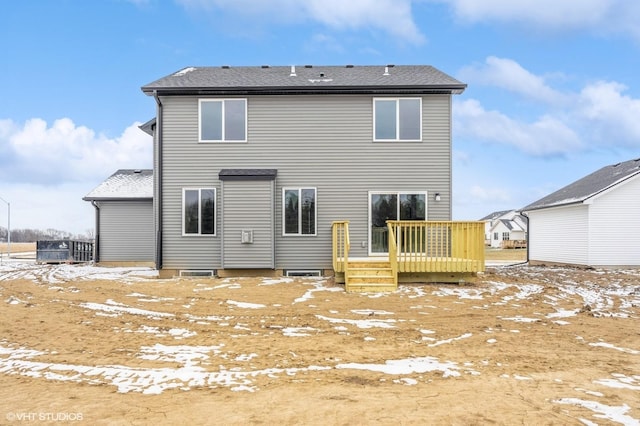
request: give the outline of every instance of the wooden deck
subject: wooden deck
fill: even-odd
[[[388,221],[388,256],[379,256],[364,258],[350,258],[349,222],[333,222],[333,266],[338,280],[344,279],[346,291],[392,291],[396,289],[399,279],[414,282],[457,282],[464,281],[485,269],[484,254],[484,222],[404,221]]]

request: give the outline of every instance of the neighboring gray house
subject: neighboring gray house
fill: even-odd
[[[90,201],[95,208],[96,215],[94,260],[102,264],[126,265],[130,264],[155,266],[155,246],[153,212],[153,172],[149,170],[118,170],[82,199]]]
[[[640,266],[640,158],[605,167],[523,208],[522,212],[529,217],[529,260],[533,263],[552,263],[594,266]]]
[[[154,136],[154,199],[153,218],[156,246],[155,263],[162,275],[231,274],[248,271],[292,274],[332,272],[332,222],[350,221],[351,257],[383,256],[387,254],[386,220],[451,220],[451,147],[452,95],[462,93],[466,85],[430,66],[388,66],[216,67],[189,67],[141,87],[144,93],[154,98],[157,108],[155,119],[140,127]]]

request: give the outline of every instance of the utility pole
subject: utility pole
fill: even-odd
[[[8,247],[8,259],[10,259],[11,251],[11,235],[10,214],[10,202],[7,201],[0,197],[0,200],[6,203],[8,208],[8,233],[7,237]]]

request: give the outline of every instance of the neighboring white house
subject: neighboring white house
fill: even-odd
[[[526,218],[521,215],[515,210],[495,211],[479,220],[485,221],[485,244],[494,248],[511,247],[515,241],[519,247],[526,245],[527,233],[527,223]]]
[[[546,263],[569,264],[592,266],[640,266],[640,158],[607,166],[523,208],[522,212],[529,217],[529,262],[536,264]]]

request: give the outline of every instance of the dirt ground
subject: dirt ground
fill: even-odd
[[[374,424],[526,424],[640,425],[640,270],[611,271],[518,266],[490,269],[473,285],[408,285],[391,294],[348,294],[328,279],[156,279],[146,270],[59,265],[5,265],[0,268],[0,424],[84,424],[135,425],[158,424],[313,424],[332,425]]]

